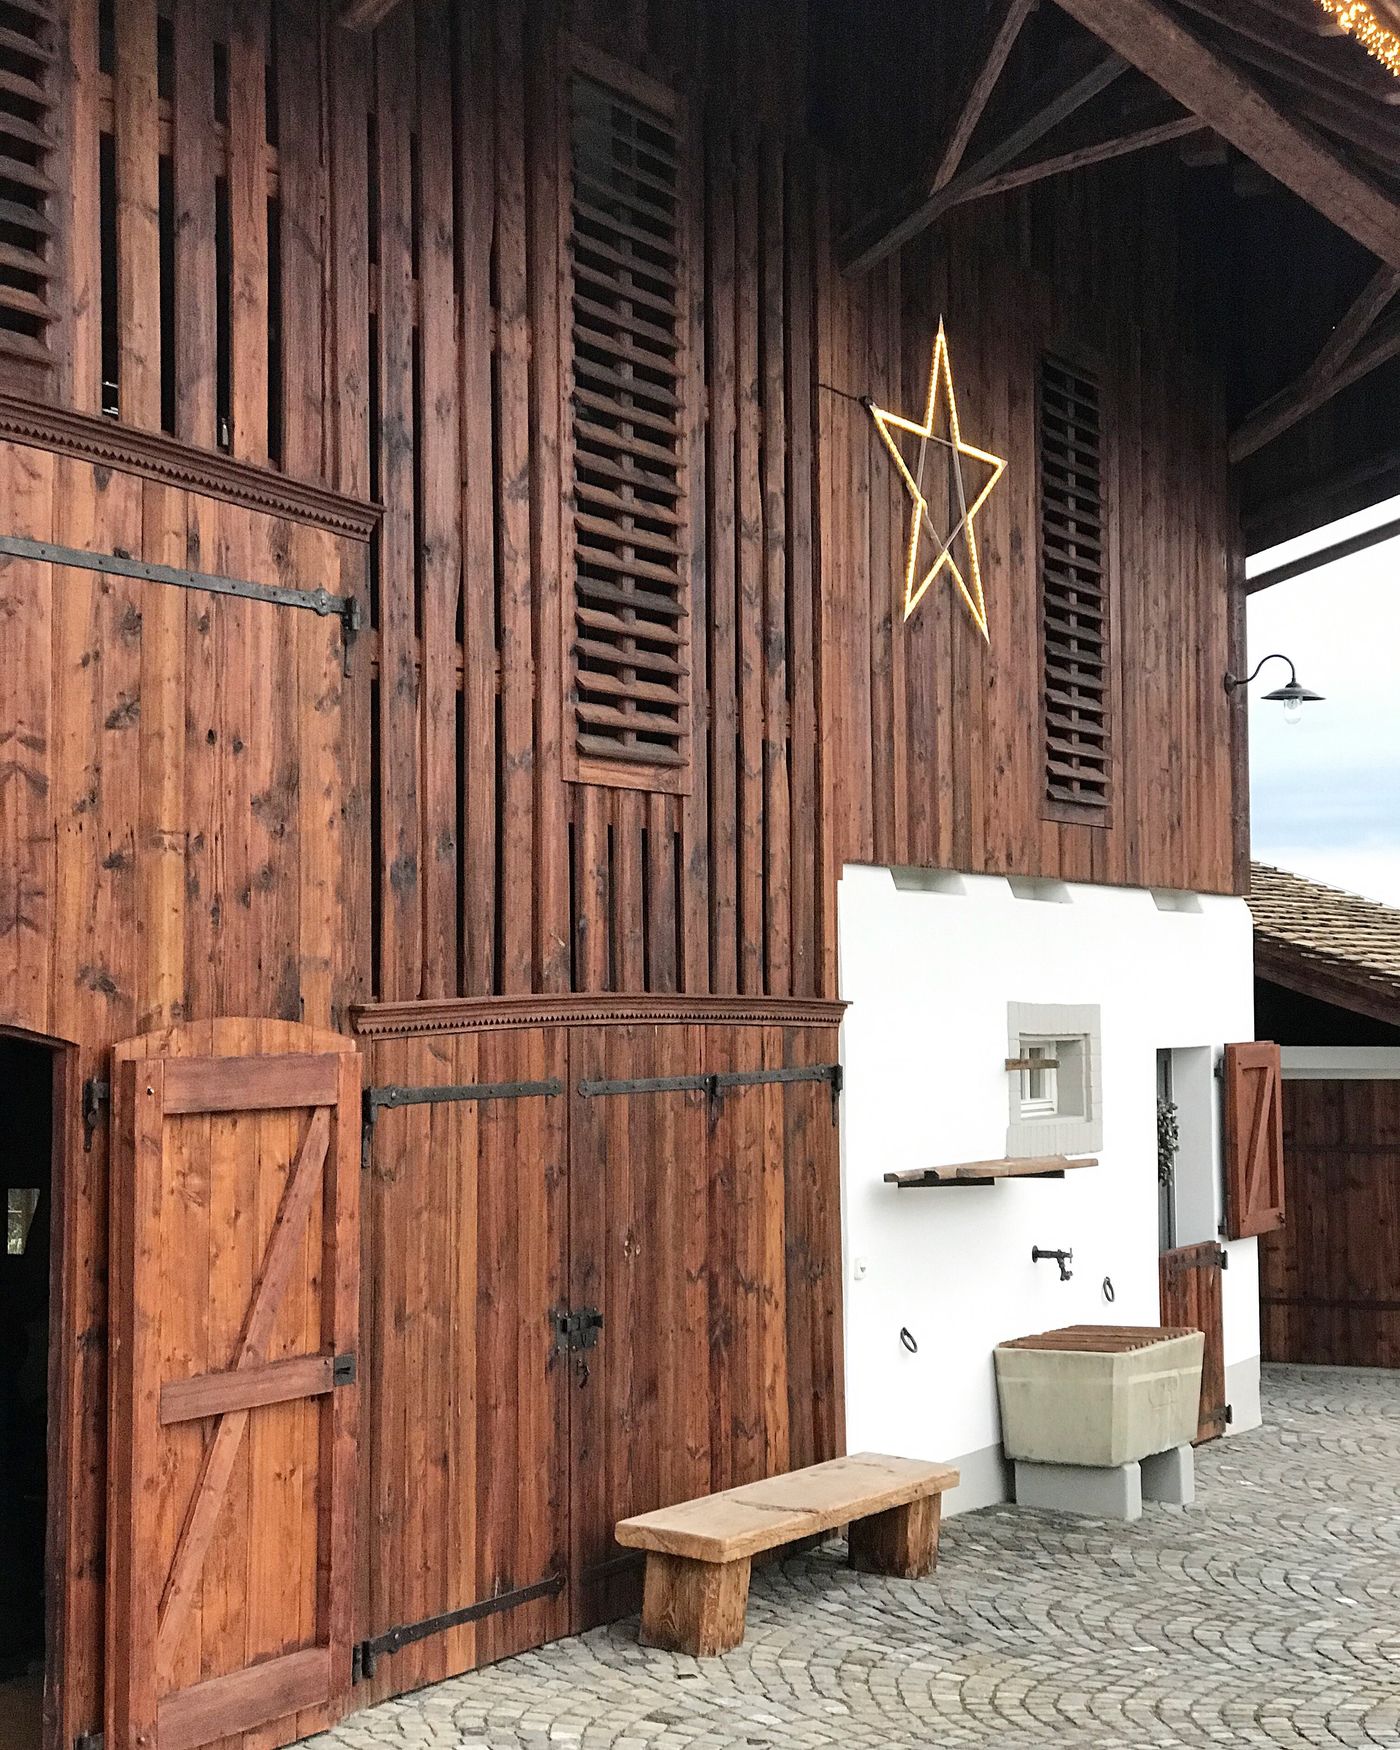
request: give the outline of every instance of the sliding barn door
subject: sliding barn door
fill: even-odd
[[[220,1020],[131,1041],[114,1051],[111,1272],[111,1378],[107,1714],[108,1750],[189,1750],[260,1727],[258,1745],[280,1744],[327,1724],[350,1681],[359,1170],[359,1058],[349,1041],[288,1022]]]

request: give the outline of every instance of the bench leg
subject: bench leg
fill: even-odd
[[[655,1552],[647,1552],[641,1631],[641,1643],[703,1658],[736,1648],[743,1641],[751,1562],[747,1557],[721,1565]]]
[[[848,1532],[850,1566],[860,1571],[905,1578],[925,1577],[936,1565],[941,1515],[941,1496],[934,1494],[851,1523]]]

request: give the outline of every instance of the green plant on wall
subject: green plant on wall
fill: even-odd
[[[1157,1147],[1159,1184],[1170,1184],[1179,1143],[1178,1109],[1175,1102],[1159,1094],[1157,1102]]]

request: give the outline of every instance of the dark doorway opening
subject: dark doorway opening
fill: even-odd
[[[55,1084],[58,1056],[51,1048],[30,1040],[0,1035],[0,1193],[4,1200],[4,1230],[0,1248],[0,1750],[39,1750],[45,1661],[45,1572],[48,1428],[48,1373]]]

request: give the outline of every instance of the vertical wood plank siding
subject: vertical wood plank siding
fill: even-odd
[[[1143,218],[1172,199],[1170,162],[1121,163],[962,212],[866,279],[842,279],[831,241],[847,206],[809,129],[803,85],[761,76],[760,65],[807,66],[805,7],[776,0],[765,15],[679,0],[648,8],[639,38],[621,43],[583,0],[403,4],[369,40],[334,29],[324,0],[283,0],[227,10],[207,0],[115,0],[115,58],[104,64],[91,6],[72,6],[61,150],[69,168],[62,371],[73,402],[381,501],[373,609],[374,989],[386,999],[578,989],[774,994],[835,992],[835,882],[844,861],[873,861],[1231,891],[1231,712],[1218,683],[1229,658],[1228,526],[1219,383],[1191,338],[1198,275],[1172,228]],[[673,92],[683,128],[680,230],[687,374],[674,385],[689,507],[681,573],[690,605],[682,768],[633,772],[633,788],[577,782],[573,581],[577,558],[568,289],[570,182],[568,79],[580,58],[635,106]],[[1038,740],[1037,376],[1045,350],[1093,358],[1100,396],[1109,632],[1110,810],[1047,806]],[[906,504],[856,395],[913,408],[922,396],[932,329],[946,318],[965,434],[1011,461],[980,522],[991,631],[988,649],[942,583],[903,624],[897,600]],[[100,152],[113,154],[112,187],[101,192]],[[168,69],[155,23],[169,14]]]

